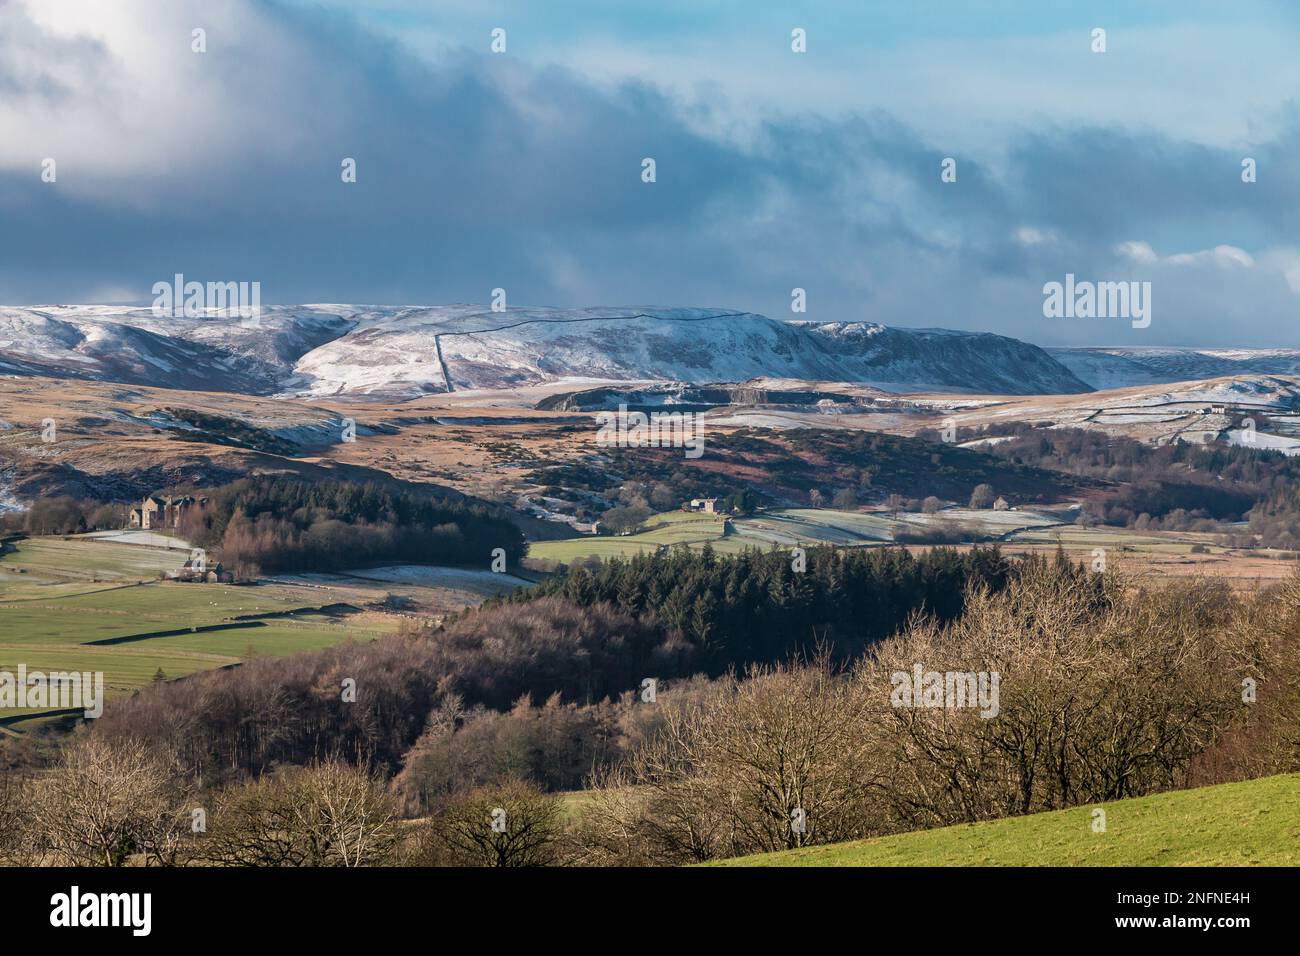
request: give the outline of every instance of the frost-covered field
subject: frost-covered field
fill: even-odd
[[[1048,348],[1049,354],[1094,388],[1107,389],[1254,374],[1300,375],[1300,349],[1207,349],[1152,347],[1147,348]]]
[[[927,527],[947,522],[956,522],[967,526],[979,528],[986,533],[1006,533],[1014,530],[1036,528],[1059,524],[1063,521],[1059,516],[1024,510],[1014,510],[998,511],[986,509],[972,509],[950,508],[931,514],[908,512],[900,514],[900,519],[910,525]]]
[[[488,591],[508,590],[530,582],[506,573],[495,573],[487,569],[481,570],[452,567],[416,565],[400,565],[345,572],[345,576],[358,579],[388,583],[435,587],[451,587],[477,589]]]
[[[162,548],[189,550],[190,544],[178,537],[145,530],[111,530],[109,531],[91,532],[81,537],[103,541]]]
[[[785,546],[812,543],[855,545],[890,542],[897,523],[884,516],[826,509],[785,509],[747,518],[733,519],[732,526],[737,536],[757,542]]]
[[[729,518],[725,523],[715,520],[682,521],[673,513],[651,517],[642,532],[622,537],[592,536],[534,543],[529,550],[532,556],[565,562],[592,556],[604,558],[621,557],[683,543],[696,549],[707,543],[719,552],[735,552],[747,547],[759,548],[828,545],[840,547],[861,547],[893,544],[897,531],[957,524],[981,536],[1001,536],[1059,525],[1063,519],[1059,516],[1040,512],[949,509],[930,516],[919,512],[867,513],[826,509],[779,509],[747,517]]]
[[[466,568],[416,565],[402,565],[357,570],[335,573],[308,573],[274,576],[265,580],[271,583],[325,587],[348,587],[352,586],[402,589],[411,588],[443,589],[484,597],[511,591],[520,586],[528,586],[531,582],[511,574]]]
[[[188,548],[177,548],[172,540],[146,532],[129,539],[93,534],[74,536],[34,536],[18,543],[16,551],[7,553],[0,561],[0,593],[9,585],[58,584],[89,581],[155,580],[160,572],[179,569],[188,557]]]
[[[1260,449],[1266,449],[1279,451],[1288,456],[1295,456],[1300,455],[1300,438],[1286,436],[1239,429],[1232,429],[1227,432],[1227,439],[1231,444]]]
[[[959,447],[968,448],[978,448],[998,445],[1010,440],[1015,436],[990,436],[992,437],[978,439],[961,443]]]

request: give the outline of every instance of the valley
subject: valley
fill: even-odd
[[[586,866],[695,859],[653,839],[614,853],[600,827],[686,812],[679,795],[592,772],[599,760],[634,775],[674,725],[630,696],[647,673],[668,708],[723,708],[738,672],[746,695],[793,695],[833,708],[818,667],[874,668],[899,640],[929,648],[931,626],[966,636],[1015,630],[1020,601],[1046,607],[1060,588],[1079,616],[1122,627],[1137,614],[1213,594],[1214,614],[1246,614],[1254,602],[1288,600],[1300,549],[1300,380],[1284,355],[1042,350],[1008,338],[850,323],[786,323],[722,309],[576,310],[288,306],[236,324],[105,307],[5,310],[0,365],[0,673],[103,675],[106,733],[143,734],[235,787],[269,760],[295,766],[344,739],[377,755],[406,811],[472,805],[477,789],[523,770],[525,800],[552,807],[575,839],[563,858]],[[862,808],[834,839],[879,834],[877,841],[754,861],[740,854],[787,845],[779,832],[691,852],[738,862],[957,861],[966,843],[919,834],[910,813]],[[6,707],[0,737],[16,764],[37,766],[82,722],[81,712],[53,706]],[[1001,854],[1018,821],[994,821],[971,853]],[[665,415],[701,441],[689,450],[640,425]],[[1142,641],[1174,641],[1170,609],[1140,631]],[[907,739],[888,710],[861,725]],[[845,720],[862,721],[885,697],[873,692]],[[406,820],[407,831],[443,826],[437,815]],[[1096,650],[1127,670],[1122,642]],[[365,693],[356,712],[346,690],[354,679]],[[1092,639],[1077,627],[1061,654]],[[1070,662],[1072,680],[1103,680]],[[1229,372],[1183,381],[1175,371]],[[891,742],[869,759],[889,767]],[[834,760],[860,759],[846,742]],[[933,820],[959,818],[936,804]]]
[[[839,903],[805,867],[853,868],[831,888],[908,929],[985,928],[1018,941],[1183,928],[1242,947],[1248,928],[1291,930],[1285,867],[1300,866],[1300,343],[1297,21],[1286,3],[1186,4],[939,3],[421,3],[408,0],[0,0],[0,502],[0,877],[14,938],[133,940],[370,948],[385,928],[444,915],[465,926],[556,925],[575,893],[519,893],[512,884],[581,885],[577,926],[615,940],[662,914],[698,867],[767,867],[768,895],[800,917]],[[647,879],[669,890],[615,908],[586,902]],[[714,911],[733,948],[762,923]],[[324,882],[345,904],[321,912]]]

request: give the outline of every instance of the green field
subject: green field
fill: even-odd
[[[749,866],[1226,866],[1263,865],[1300,866],[1300,773],[1170,793],[1095,805],[1105,810],[1105,832],[1093,832],[1093,806],[917,832],[849,843],[820,846],[721,861],[718,865]]]
[[[648,519],[638,533],[630,535],[608,536],[591,535],[570,539],[534,542],[529,545],[529,557],[559,561],[565,563],[581,558],[592,556],[603,558],[633,556],[640,553],[678,544],[702,547],[704,543],[710,542],[717,546],[723,537],[724,521],[718,516],[676,511],[655,515]]]
[[[180,566],[189,552],[163,548],[102,542],[91,539],[34,538],[18,542],[0,558],[0,671],[14,672],[21,663],[30,671],[102,671],[108,700],[126,694],[150,682],[160,669],[168,679],[236,663],[250,656],[280,656],[323,648],[346,640],[369,641],[396,628],[396,619],[374,614],[323,613],[313,609],[331,600],[320,590],[280,585],[241,586],[157,581],[158,570]],[[87,642],[213,625],[224,629],[151,637],[114,645],[87,646]],[[294,611],[291,616],[263,618],[253,627],[230,627],[244,617]],[[37,712],[11,709],[0,714],[6,726]]]
[[[860,547],[892,544],[896,533],[903,530],[920,531],[946,522],[975,530],[982,539],[1029,545],[1059,545],[1078,551],[1101,547],[1151,553],[1187,553],[1197,539],[1145,534],[1118,528],[1084,528],[1065,523],[1060,515],[1042,512],[947,509],[933,515],[911,512],[858,512],[812,508],[773,510],[746,517],[723,518],[696,513],[668,512],[651,516],[636,534],[616,536],[587,536],[530,543],[529,557],[566,563],[585,558],[627,557],[679,544],[701,549],[707,542],[718,554],[736,553],[748,548],[766,549],[815,546]],[[1223,552],[1223,547],[1210,547],[1211,552]]]
[[[1065,526],[1018,532],[1009,536],[1007,540],[1012,543],[1044,545],[1060,545],[1067,549],[1086,550],[1098,547],[1119,548],[1148,553],[1187,554],[1196,543],[1207,543],[1199,539],[1212,537],[1208,535],[1198,536],[1159,536],[1120,528],[1098,527],[1088,528]],[[1210,553],[1222,553],[1227,549],[1220,545],[1206,545]]]
[[[17,593],[13,590],[49,584],[81,584],[95,582],[117,582],[156,579],[160,571],[180,569],[189,556],[188,548],[147,547],[99,540],[83,536],[66,538],[53,536],[26,539],[17,543],[17,550],[0,557],[0,592]]]
[[[822,509],[785,509],[754,516],[724,519],[720,516],[676,511],[651,516],[636,534],[617,536],[592,536],[531,543],[529,557],[567,562],[588,557],[627,557],[679,544],[701,549],[708,542],[718,553],[736,553],[747,548],[793,547],[799,545],[831,544],[841,546],[858,546],[890,543],[893,529],[901,525],[888,516]]]

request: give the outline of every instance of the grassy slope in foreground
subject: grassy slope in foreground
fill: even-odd
[[[1300,865],[1300,774],[1290,774],[1031,815],[840,844],[833,844],[721,861],[722,865],[767,866],[999,866]],[[1092,832],[1092,811],[1097,805],[1105,809],[1106,832]]]

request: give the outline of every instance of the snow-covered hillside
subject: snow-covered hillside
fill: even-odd
[[[1016,339],[987,333],[974,333],[937,329],[904,329],[863,322],[799,323],[835,355],[842,380],[868,383],[893,391],[961,391],[1003,394],[1050,394],[1088,392],[1090,387],[1072,375],[1063,375],[1058,363],[1042,361],[1047,357],[1042,349]]]
[[[354,324],[347,313],[312,307],[266,307],[257,318],[203,317],[155,317],[148,308],[61,305],[48,307],[0,307],[0,374],[26,374],[87,379],[164,387],[265,394],[279,391],[293,378],[296,360],[311,350],[346,333]]]
[[[939,391],[1017,394],[1085,392],[1090,388],[1038,347],[1001,336],[939,330],[910,330],[856,322],[818,323],[777,321],[761,315],[717,309],[511,309],[497,313],[478,306],[393,307],[308,305],[263,307],[259,318],[158,318],[147,309],[105,306],[0,307],[0,373],[46,375],[254,394],[353,395],[399,398],[449,390],[494,389],[564,380],[735,382],[760,377],[864,383],[892,391]]]
[[[1300,349],[1206,349],[1149,347],[1145,348],[1046,348],[1048,353],[1080,379],[1096,389],[1120,388],[1139,385],[1163,384],[1238,375],[1300,375]]]

